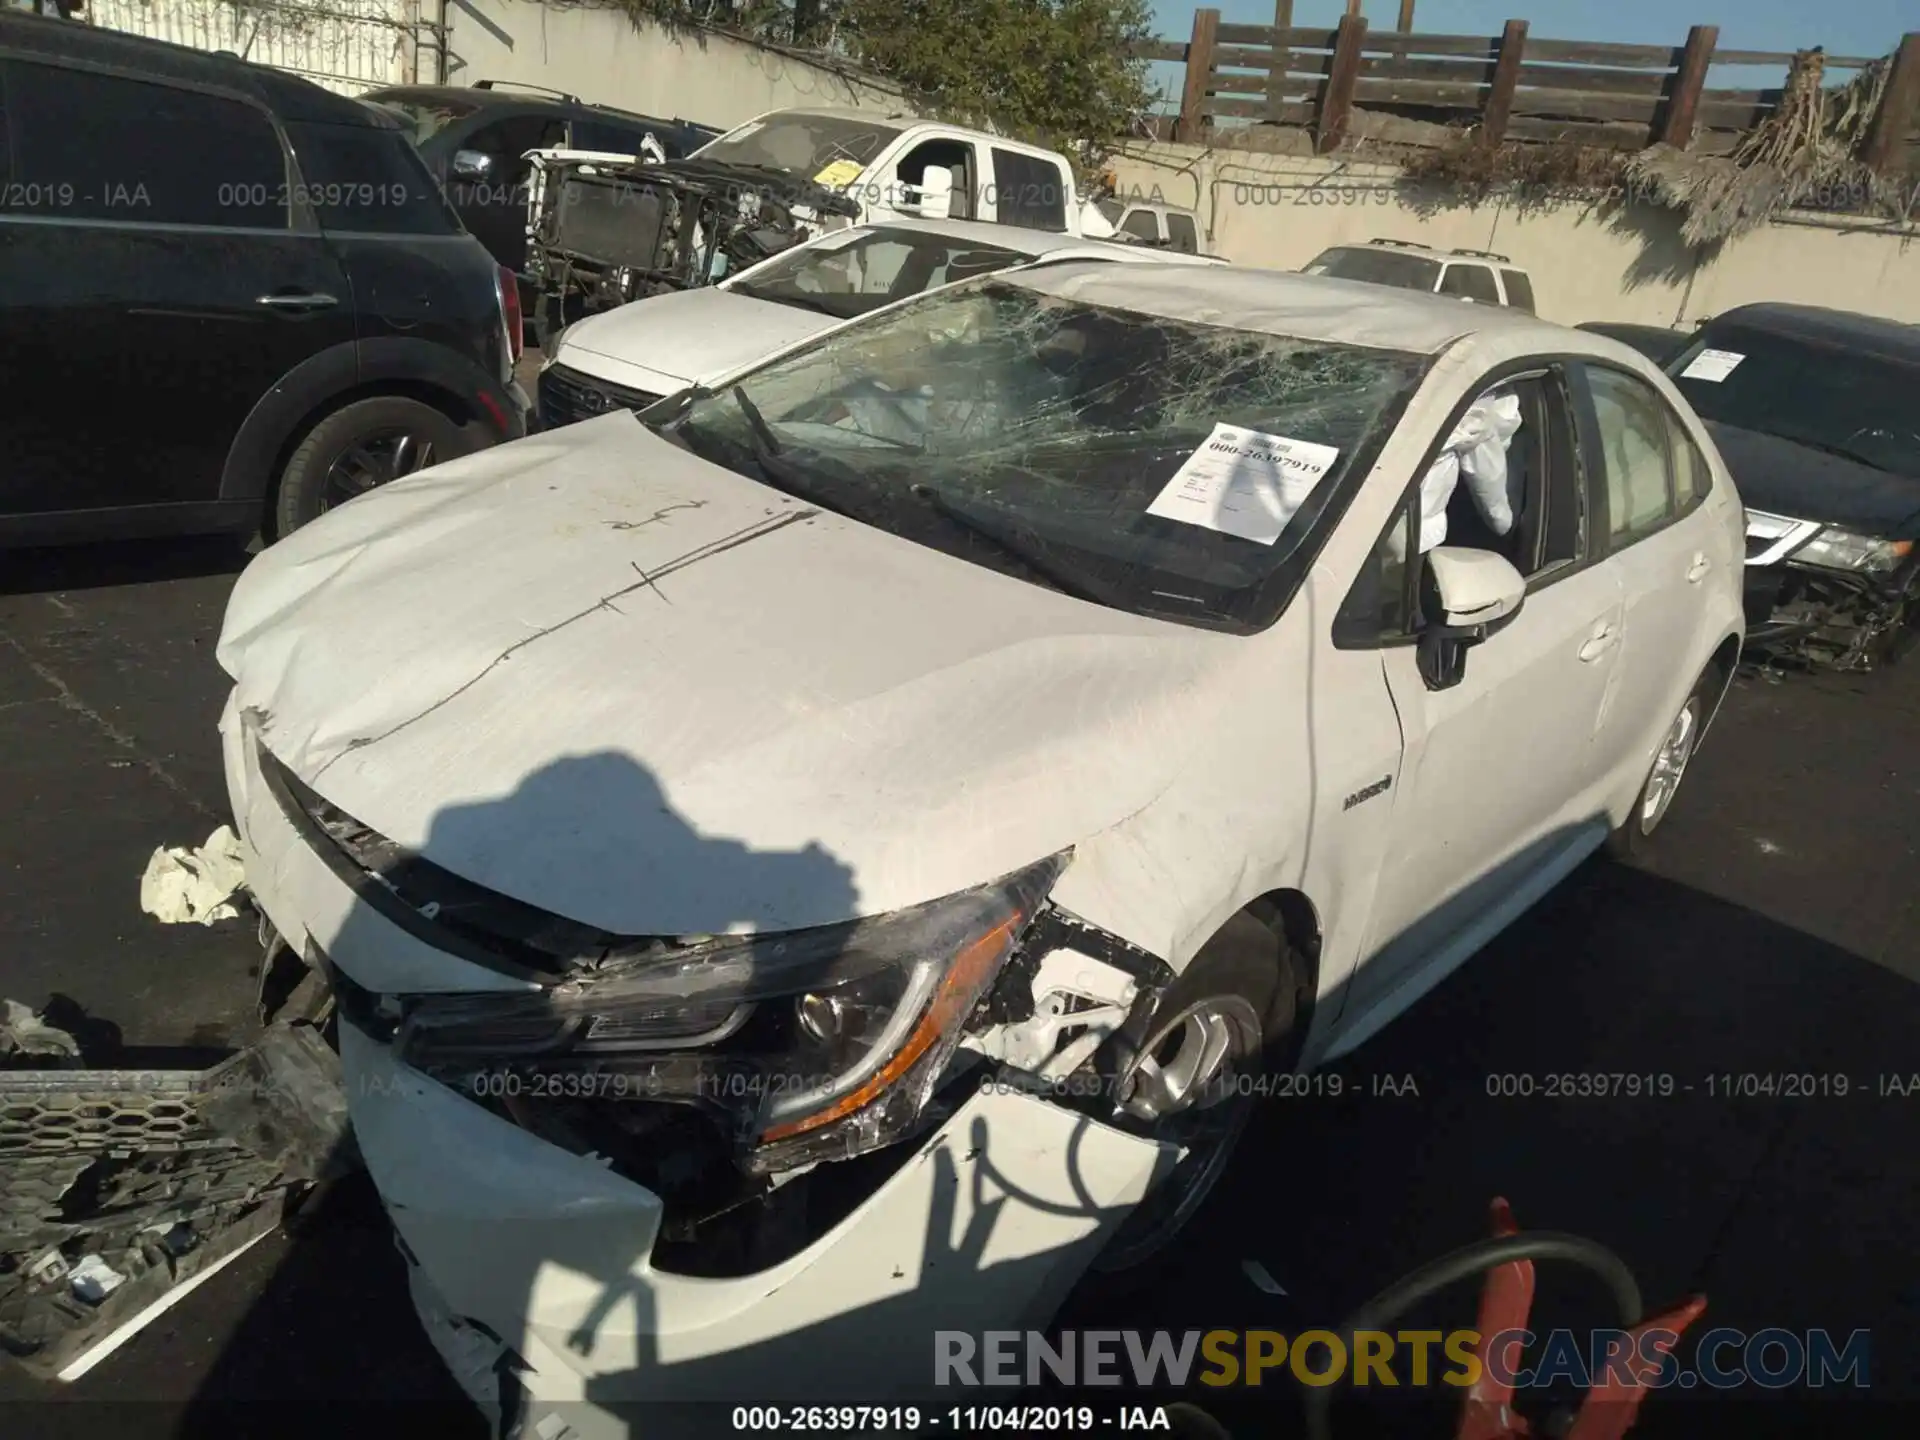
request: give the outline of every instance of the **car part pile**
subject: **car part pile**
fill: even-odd
[[[556,154],[534,156],[537,173],[529,213],[527,271],[541,295],[536,313],[547,326],[656,294],[711,284],[822,232],[829,216],[851,219],[859,214],[857,202],[823,186],[773,170],[691,160],[621,164]]]
[[[61,1032],[10,1003],[5,1064],[46,1056],[50,1068],[0,1068],[0,1348],[40,1377],[75,1379],[194,1284],[279,1225],[316,1185],[356,1167],[337,1057],[312,1025],[279,1023],[268,1028],[260,1042],[208,1070],[100,1070],[80,1068],[78,1045],[58,1043]]]

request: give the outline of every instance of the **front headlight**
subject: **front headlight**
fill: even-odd
[[[965,1028],[1065,867],[1065,851],[986,885],[882,917],[772,936],[730,937],[609,957],[591,975],[523,995],[419,996],[406,1002],[394,1042],[401,1059],[477,1096],[537,1094],[615,1103],[680,1103],[704,1108],[727,1123],[744,1169],[762,1175],[816,1159],[843,1158],[888,1144],[911,1128],[952,1059]]]
[[[1829,526],[1822,530],[1810,541],[1790,557],[1793,561],[1822,568],[1865,574],[1885,574],[1897,569],[1913,549],[1913,541],[1890,541]]]

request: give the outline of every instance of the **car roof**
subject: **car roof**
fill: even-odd
[[[1035,258],[1063,251],[1118,251],[1127,255],[1150,254],[1158,261],[1164,259],[1164,252],[1066,233],[992,222],[967,220],[936,220],[903,217],[878,220],[853,228],[870,231],[897,230],[922,232],[1010,250]],[[1203,257],[1187,257],[1183,263],[1190,263]]]
[[[1229,265],[1192,265],[1159,260],[1122,266],[1094,261],[1037,267],[1006,278],[1015,283],[1056,296],[1158,316],[1291,337],[1434,355],[1469,336],[1486,336],[1541,353],[1615,354],[1615,343],[1567,329],[1512,307],[1468,304],[1457,299],[1363,282]]]
[[[0,45],[20,53],[92,63],[148,77],[226,89],[248,95],[285,120],[326,122],[385,129],[394,126],[392,119],[297,76],[238,58],[96,27],[80,22],[0,10]]]
[[[1470,250],[1440,248],[1419,243],[1394,240],[1390,243],[1379,243],[1371,241],[1350,241],[1328,246],[1325,250],[1354,250],[1375,253],[1398,253],[1445,262],[1475,264],[1524,272],[1526,268],[1507,257],[1487,252],[1476,253]]]
[[[754,119],[761,120],[784,114],[810,117],[838,119],[861,123],[881,123],[907,125],[929,123],[924,118],[904,110],[884,113],[852,107],[818,106],[814,107],[783,107],[763,113]]]
[[[532,109],[583,109],[657,125],[688,125],[684,120],[666,120],[615,106],[589,101],[579,97],[517,87],[508,82],[502,82],[498,88],[446,85],[413,85],[380,87],[363,92],[358,98],[369,103],[408,101],[431,104],[451,101],[472,105],[476,110],[511,106]]]
[[[1920,326],[1876,316],[1828,308],[1768,302],[1739,306],[1714,317],[1699,333],[1703,334],[1730,325],[1832,344],[1911,363],[1920,362]]]

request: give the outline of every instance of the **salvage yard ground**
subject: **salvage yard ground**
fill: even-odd
[[[1657,1397],[1635,1435],[1914,1434],[1920,1351],[1920,1099],[1877,1095],[1879,1079],[1920,1071],[1920,666],[1864,678],[1740,679],[1645,870],[1591,862],[1407,1018],[1339,1067],[1348,1097],[1269,1101],[1171,1286],[1125,1315],[1066,1313],[1067,1325],[1287,1329],[1331,1322],[1390,1278],[1481,1233],[1488,1199],[1508,1195],[1523,1225],[1582,1232],[1621,1252],[1654,1305],[1702,1289],[1712,1325],[1870,1331],[1875,1400],[1756,1404],[1726,1431],[1690,1396]],[[9,940],[4,993],[74,1022],[97,1064],[122,1053],[205,1060],[251,1038],[252,922],[162,927],[138,911],[138,877],[155,845],[197,843],[227,817],[215,726],[226,684],[212,657],[223,602],[244,555],[220,541],[6,555],[0,565],[0,930]],[[62,1397],[121,1401],[119,1434],[195,1433],[208,1417],[160,1408],[261,1404],[261,1422],[346,1403],[459,1405],[413,1320],[371,1187],[354,1180],[327,1197],[308,1229],[260,1245]],[[1590,1073],[1668,1073],[1693,1090],[1665,1099],[1498,1098],[1499,1077]],[[1714,1076],[1846,1074],[1848,1098],[1719,1098]],[[56,1412],[32,1403],[54,1392],[0,1366],[0,1435],[48,1434]],[[1249,1434],[1291,1434],[1293,1402],[1273,1385],[1222,1407]],[[1606,1324],[1583,1289],[1544,1269],[1536,1323]],[[1463,1290],[1430,1312],[1434,1324],[1471,1324],[1475,1298]],[[423,1433],[478,1434],[478,1424],[458,1410]],[[1288,1293],[1265,1295],[1245,1277],[1255,1259]],[[336,1433],[351,1433],[351,1411],[327,1409]],[[1392,1077],[1397,1095],[1373,1095],[1373,1077]]]

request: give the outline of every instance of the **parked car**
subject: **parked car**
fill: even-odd
[[[1402,240],[1377,238],[1365,244],[1329,247],[1304,268],[1305,273],[1391,286],[1450,296],[1476,303],[1507,306],[1532,313],[1536,307],[1529,273],[1502,254],[1468,249],[1441,250]]]
[[[705,383],[842,322],[932,288],[1033,260],[1102,259],[1125,263],[1166,259],[1144,248],[978,221],[891,221],[832,232],[775,256],[712,287],[667,293],[588,317],[560,333],[545,353],[538,386],[538,421],[545,429],[591,417],[616,406],[639,410],[692,384]]]
[[[20,543],[220,530],[286,532],[351,494],[408,471],[524,433],[528,400],[511,379],[519,345],[517,299],[510,277],[464,232],[402,135],[352,100],[266,67],[55,19],[0,12],[0,73],[12,170],[0,175],[0,426],[0,541]]]
[[[559,150],[533,152],[526,230],[530,239],[527,270],[539,297],[531,306],[541,337],[588,314],[665,292],[707,286],[829,229],[902,218],[972,220],[1086,239],[1112,234],[1096,206],[1080,199],[1066,156],[964,127],[852,110],[790,109],[763,114],[678,161],[610,165],[604,157]]]
[[[383,489],[260,556],[237,582],[216,653],[236,682],[221,722],[230,790],[253,894],[280,937],[332,975],[355,1140],[394,1221],[424,1321],[477,1397],[538,1435],[644,1399],[890,1397],[926,1383],[931,1333],[1032,1326],[1089,1265],[1099,1285],[1140,1284],[1198,1208],[1253,1103],[1252,1073],[1316,1067],[1372,1037],[1596,848],[1649,844],[1730,681],[1740,648],[1741,504],[1704,428],[1662,372],[1625,348],[1507,310],[1231,266],[1073,262],[1002,271],[886,307],[638,416],[622,410]],[[1426,506],[1448,463],[1501,482],[1504,522]],[[1470,419],[1498,416],[1497,467]]]
[[[1759,303],[1731,310],[1710,321],[1669,366],[1676,383],[1709,426],[1748,504],[1746,558],[1748,638],[1755,651],[1839,669],[1865,669],[1894,658],[1913,640],[1920,612],[1920,328],[1888,319],[1812,307]]]
[[[1112,196],[1098,202],[1100,211],[1114,227],[1117,234],[1141,244],[1187,254],[1198,254],[1201,250],[1201,227],[1196,213],[1191,210],[1153,201]]]
[[[1663,366],[1687,349],[1694,339],[1693,332],[1657,326],[1617,322],[1584,322],[1577,328],[1618,340]]]
[[[408,127],[415,144],[467,229],[478,238],[497,261],[520,275],[526,268],[526,217],[530,171],[527,152],[551,146],[637,157],[651,135],[666,158],[679,158],[716,137],[721,132],[678,118],[667,120],[586,102],[573,94],[483,79],[469,86],[384,87],[366,92],[360,98],[399,117]]]

